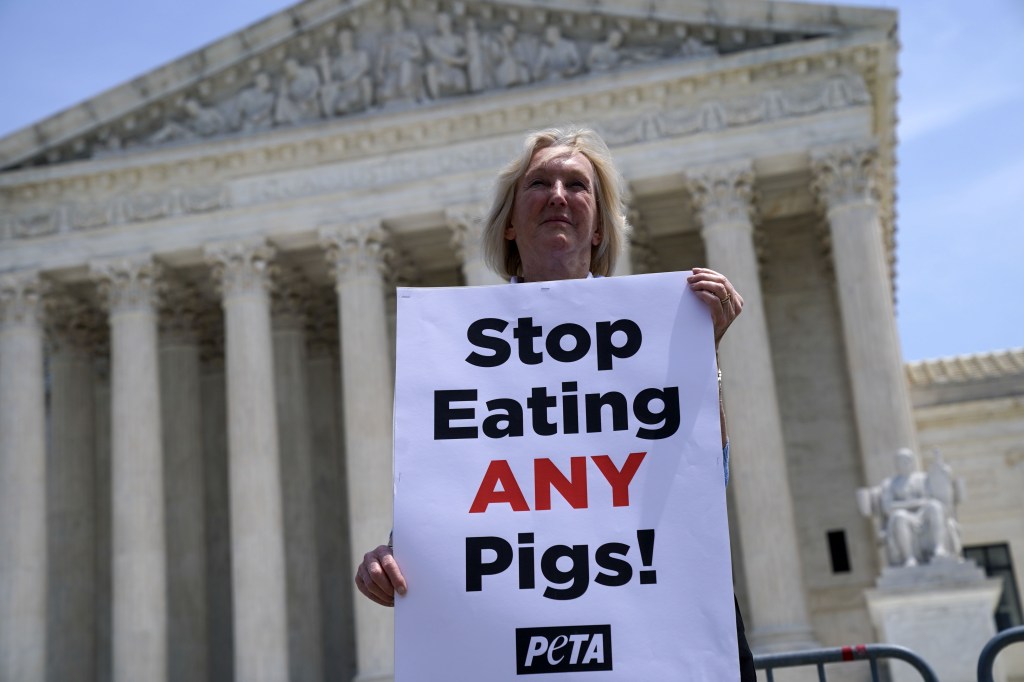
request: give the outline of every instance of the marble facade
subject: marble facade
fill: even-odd
[[[629,185],[635,236],[621,272],[677,270],[705,264],[729,273],[748,301],[738,328],[722,346],[722,362],[733,449],[730,505],[737,590],[755,649],[771,651],[875,639],[863,594],[881,569],[871,525],[859,516],[853,491],[886,473],[891,453],[918,440],[892,312],[896,14],[885,10],[790,4],[641,0],[474,1],[448,0],[309,0],[0,141],[0,546],[19,548],[0,556],[0,680],[387,680],[391,672],[391,613],[352,593],[351,566],[389,532],[394,285],[495,284],[481,262],[477,228],[498,166],[517,152],[525,130],[574,122],[593,126],[606,138]],[[826,533],[844,530],[851,570],[831,571]]]

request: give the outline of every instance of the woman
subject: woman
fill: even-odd
[[[621,178],[613,164],[609,150],[598,134],[586,129],[548,130],[529,135],[522,154],[500,173],[495,198],[483,228],[484,257],[490,267],[513,282],[535,282],[611,275],[628,232]],[[382,545],[365,555],[355,574],[356,587],[368,598],[385,606],[394,606],[394,593],[405,594],[407,585],[388,545]],[[723,334],[742,309],[743,299],[725,276],[706,268],[695,268],[687,283],[691,290],[707,304],[713,321],[716,347]],[[736,612],[742,682],[755,681],[752,659],[737,605]],[[726,466],[729,458],[723,409],[720,413]]]

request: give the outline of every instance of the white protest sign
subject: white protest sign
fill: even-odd
[[[513,680],[522,674],[538,680],[722,681],[739,679],[713,335],[708,308],[687,288],[686,273],[663,274],[470,288],[399,289],[395,421],[395,555],[410,588],[396,603],[396,682]]]

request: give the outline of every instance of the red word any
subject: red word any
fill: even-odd
[[[553,489],[574,509],[588,509],[588,475],[587,456],[570,457],[570,469],[568,478],[549,458],[534,459],[534,510],[550,510]],[[470,513],[482,513],[492,504],[507,504],[515,511],[530,511],[529,505],[507,460],[493,460],[489,464],[470,509]],[[613,507],[629,506],[629,486],[647,452],[638,452],[629,454],[620,470],[607,454],[590,457],[611,488]]]

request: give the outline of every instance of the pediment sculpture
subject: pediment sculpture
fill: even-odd
[[[312,37],[304,36],[283,48],[284,56],[261,55],[248,60],[247,76],[230,89],[201,87],[179,95],[157,126],[124,134],[113,123],[93,136],[97,150],[112,151],[138,146],[146,147],[257,132],[372,111],[394,109],[487,91],[563,80],[591,73],[597,74],[657,60],[702,58],[719,54],[712,34],[705,33],[706,42],[681,24],[668,27],[668,34],[628,35],[610,16],[599,31],[590,26],[566,30],[553,19],[548,25],[525,30],[515,22],[488,14],[486,19],[467,13],[434,12],[431,24],[425,24],[423,16],[397,5],[387,8],[375,23],[345,17]]]

